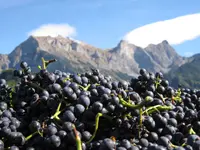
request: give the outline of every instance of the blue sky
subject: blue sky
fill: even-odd
[[[133,30],[148,24],[171,19],[182,16],[200,13],[200,1],[198,0],[146,0],[0,0],[0,53],[9,53],[18,45],[22,42],[27,39],[29,33],[42,26],[48,24],[67,24],[77,31],[73,38],[86,42],[100,48],[110,48],[116,46],[121,39],[128,33]],[[200,38],[196,37],[191,40],[186,40],[180,44],[174,45],[173,46],[177,51],[181,55],[200,53]],[[195,24],[193,19],[193,24]]]

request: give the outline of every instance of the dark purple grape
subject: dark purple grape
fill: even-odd
[[[79,104],[77,104],[74,108],[74,113],[76,117],[80,117],[80,115],[84,113],[85,109],[85,107],[83,105]]]
[[[35,132],[41,129],[41,124],[37,121],[32,121],[29,126],[31,132]]]
[[[26,69],[28,66],[27,62],[23,61],[20,63],[20,67],[23,69]]]
[[[58,132],[56,127],[55,127],[51,125],[49,125],[46,132],[48,132],[46,133],[50,136],[54,135]]]
[[[3,102],[0,102],[0,110],[4,111],[4,109],[5,111],[8,107],[7,103]]]
[[[57,134],[60,138],[61,140],[65,138],[67,136],[67,132],[63,130],[61,130],[57,132]]]
[[[85,95],[81,95],[78,99],[78,103],[84,105],[82,106],[88,107],[90,105],[90,101],[89,97]]]
[[[0,142],[0,148],[4,149],[2,148],[4,148],[4,143],[1,139]]]
[[[0,79],[0,139],[0,149],[6,149],[10,147],[10,149],[39,150],[51,150],[58,149],[62,150],[67,149],[72,150],[77,149],[75,132],[80,137],[82,150],[165,150],[169,149],[178,150],[184,149],[189,150],[199,149],[199,145],[200,124],[198,120],[200,119],[200,90],[179,87],[181,92],[179,97],[182,100],[179,102],[175,99],[179,90],[171,86],[168,81],[161,72],[154,73],[150,72],[143,68],[139,70],[139,76],[133,78],[129,81],[120,80],[115,82],[111,76],[102,74],[101,70],[93,68],[90,72],[80,74],[64,72],[61,70],[52,71],[48,69],[42,69],[38,72],[32,72],[32,68],[25,61],[20,64],[21,70],[13,70],[14,76],[18,78],[18,84],[13,88],[9,86],[5,79]],[[139,108],[134,108],[130,105],[144,105],[140,109],[144,112],[141,119]],[[154,109],[170,105],[171,110]],[[151,101],[145,102],[147,95]],[[171,143],[179,147],[173,149]],[[47,65],[54,60],[45,61]],[[91,138],[95,134],[91,142],[87,143]],[[81,88],[89,86],[87,90]],[[24,137],[31,137],[28,140]]]
[[[103,104],[97,101],[98,102],[93,103],[92,108],[92,110],[96,113],[101,112],[103,108]]]
[[[61,143],[60,137],[55,135],[51,135],[53,136],[50,136],[50,140],[51,144],[55,147],[59,147]]]
[[[62,126],[63,130],[65,130],[67,132],[71,132],[73,129],[73,124],[70,122],[64,122]]]
[[[21,150],[16,146],[12,146],[11,145],[10,150]]]
[[[91,137],[92,136],[90,132],[86,131],[85,131],[83,132],[82,133],[82,137],[83,141],[89,141]]]
[[[107,139],[104,139],[100,146],[99,150],[111,150],[115,148],[115,144],[111,139],[105,138]]]
[[[64,122],[65,121],[74,122],[76,118],[75,117],[73,113],[74,112],[72,112],[69,110],[68,110],[64,112],[63,117]]]
[[[53,93],[60,93],[62,88],[61,85],[57,84],[59,83],[54,83],[52,86]]]

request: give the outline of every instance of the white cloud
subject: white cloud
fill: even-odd
[[[195,54],[194,52],[185,52],[184,55],[185,57],[189,57]]]
[[[149,24],[146,25],[135,29],[126,34],[123,39],[131,43],[144,48],[145,47],[149,45],[147,44],[157,44],[163,41],[163,40],[167,40],[171,45],[176,45],[186,42],[184,41],[192,40],[200,36],[200,13],[195,14],[187,15],[168,20],[161,21]]]
[[[43,25],[42,25],[36,29],[33,30],[28,33],[28,36],[32,35],[35,36],[50,36],[55,37],[59,35],[65,37],[72,37],[76,36],[76,29],[73,27],[67,24],[45,24]]]

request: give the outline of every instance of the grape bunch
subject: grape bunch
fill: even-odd
[[[144,69],[140,69],[140,74],[137,78],[133,78],[129,81],[117,81],[112,79],[112,77],[103,75],[98,69],[91,69],[91,71],[79,74],[68,73],[57,70],[53,72],[49,72],[47,66],[57,60],[46,60],[42,57],[42,67],[38,65],[39,71],[36,73],[32,72],[31,67],[24,61],[19,65],[22,68],[14,71],[14,76],[21,80],[14,87],[10,87],[5,79],[0,79],[0,150],[196,150],[200,149],[200,91],[193,89],[186,89],[180,86],[178,89],[171,87],[161,72],[151,73]]]

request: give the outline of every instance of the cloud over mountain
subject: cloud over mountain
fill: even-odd
[[[35,36],[48,36],[55,37],[59,35],[63,36],[64,37],[72,37],[76,36],[77,32],[76,34],[76,28],[71,26],[68,24],[45,24],[33,30],[28,33],[28,36],[32,35]]]
[[[182,16],[172,19],[157,22],[145,25],[141,27],[135,29],[129,32],[125,35],[123,39],[131,43],[141,47],[145,47],[149,44],[157,44],[164,40],[166,40],[172,45],[176,45],[186,42],[184,41],[192,40],[200,36],[200,13],[196,13],[198,14],[193,14]]]
[[[195,54],[196,53],[190,52],[185,52],[184,55],[185,57],[189,57]]]

